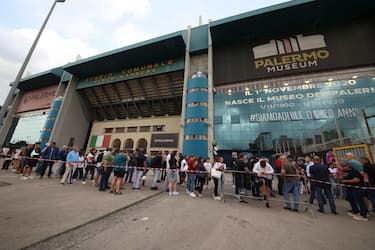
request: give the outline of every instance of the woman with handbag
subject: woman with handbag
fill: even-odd
[[[221,197],[223,193],[224,177],[223,175],[225,170],[226,170],[226,165],[224,162],[224,161],[223,157],[217,156],[215,160],[215,162],[211,170],[211,176],[213,179],[215,187],[214,186],[214,191],[213,198],[216,200],[221,200]],[[220,180],[221,188],[221,192],[219,197],[218,195],[218,188],[219,182]]]

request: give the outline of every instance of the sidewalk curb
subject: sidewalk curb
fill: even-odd
[[[54,238],[66,233],[70,232],[100,220],[108,216],[112,215],[116,213],[134,206],[145,201],[155,197],[163,193],[163,191],[160,191],[156,193],[142,199],[134,202],[123,207],[121,207],[117,209],[105,214],[98,217],[90,220],[81,224],[65,230],[61,232],[40,240],[36,242],[26,246],[25,246],[19,249],[22,250],[30,248]]]

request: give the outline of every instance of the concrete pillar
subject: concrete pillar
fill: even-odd
[[[214,92],[213,75],[213,53],[212,40],[211,36],[210,29],[211,20],[209,20],[208,27],[208,156],[212,156],[213,154],[214,131],[214,103],[213,96]]]
[[[191,30],[191,26],[189,25],[187,29],[186,47],[185,52],[185,64],[184,77],[183,94],[182,99],[181,120],[180,124],[179,141],[178,148],[183,152],[184,131],[185,122],[186,104],[187,86],[187,82],[189,78],[190,72],[190,44]]]
[[[0,145],[5,145],[7,138],[7,136],[12,125],[16,111],[20,101],[21,101],[21,92],[18,91],[18,92],[14,98],[11,105],[7,107],[3,106],[2,109],[8,109],[8,113],[7,114],[2,120],[2,126],[0,128]],[[14,92],[9,92],[7,99],[10,99]]]
[[[51,134],[50,141],[55,141],[58,146],[68,145],[71,138],[75,139],[73,144],[80,147],[84,147],[86,141],[90,126],[91,119],[92,119],[88,105],[78,92],[77,93],[76,87],[78,83],[78,79],[73,77],[69,82],[65,92],[65,95],[62,102],[60,110],[56,119],[54,127]]]

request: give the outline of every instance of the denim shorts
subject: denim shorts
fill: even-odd
[[[168,170],[167,174],[168,178],[169,181],[172,182],[176,182],[177,180],[177,171],[174,171]]]

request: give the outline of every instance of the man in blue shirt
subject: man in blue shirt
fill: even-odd
[[[80,150],[78,146],[74,146],[72,151],[69,152],[67,156],[66,169],[62,179],[61,180],[61,184],[65,184],[65,183],[69,175],[69,184],[72,184],[71,178],[73,173],[73,169],[75,165],[79,163],[79,150]]]

